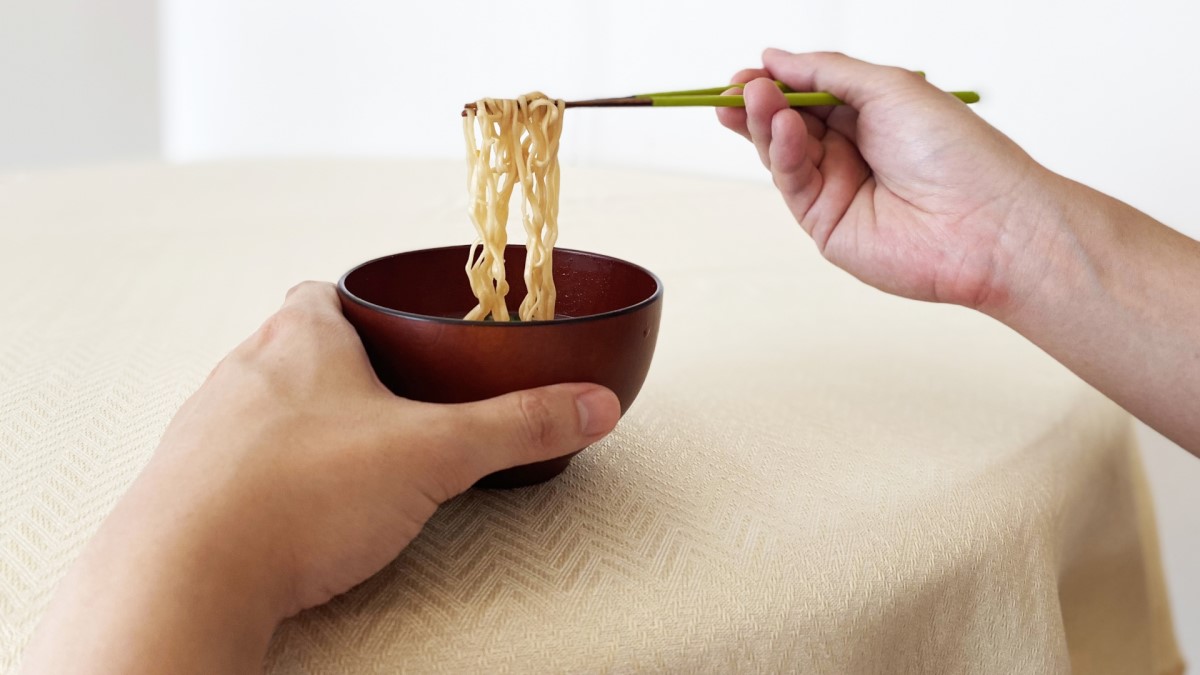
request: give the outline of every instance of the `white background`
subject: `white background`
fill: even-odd
[[[457,157],[462,153],[458,111],[465,100],[541,89],[557,97],[587,97],[719,84],[740,67],[755,65],[760,48],[835,49],[873,60],[924,70],[943,88],[976,88],[985,96],[976,109],[1051,168],[1108,191],[1192,236],[1200,236],[1194,200],[1200,137],[1197,129],[1200,9],[1185,0],[1106,1],[1102,0],[848,0],[844,2],[753,0],[715,4],[620,1],[522,3],[464,0],[443,3],[352,0],[0,0],[0,170],[141,158],[187,161],[220,158],[301,155]],[[742,141],[718,128],[708,110],[578,111],[569,118],[562,152],[569,163],[636,166],[766,180],[755,156]],[[1190,661],[1200,659],[1200,461],[1143,428],[1179,635]]]

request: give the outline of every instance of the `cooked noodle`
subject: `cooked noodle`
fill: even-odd
[[[554,319],[556,297],[552,271],[552,252],[556,241],[559,194],[559,166],[557,155],[562,126],[563,102],[536,92],[514,99],[481,99],[464,119],[464,133],[467,147],[469,214],[478,235],[470,250],[465,270],[478,303],[464,318],[468,320],[510,321],[506,300],[509,287],[505,279],[504,259],[510,198],[517,182],[522,186],[521,214],[527,236],[524,275],[527,293],[517,312],[521,321]]]

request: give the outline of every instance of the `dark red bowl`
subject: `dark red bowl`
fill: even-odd
[[[634,401],[647,375],[657,340],[663,293],[661,281],[646,269],[618,259],[581,251],[554,249],[553,262],[557,293],[556,312],[560,317],[552,321],[516,322],[465,321],[461,319],[476,303],[464,271],[469,246],[454,246],[402,253],[366,262],[348,271],[337,284],[344,314],[358,331],[380,380],[399,396],[427,402],[454,403],[480,400],[518,390],[565,382],[593,382],[607,387],[619,397],[623,414]],[[486,476],[477,486],[512,488],[544,482],[565,470],[573,454],[557,459],[508,469]],[[509,308],[515,311],[526,292],[523,276],[525,247],[510,244],[505,256]]]

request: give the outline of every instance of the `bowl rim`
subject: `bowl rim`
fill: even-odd
[[[467,249],[470,245],[448,245],[400,252],[374,258],[356,265],[342,275],[336,284],[339,295],[365,308],[381,313],[413,320],[447,324],[496,328],[513,328],[576,324],[605,319],[636,312],[659,301],[663,294],[663,283],[657,275],[640,265],[612,256],[572,248],[554,247],[555,251],[609,260],[632,267],[650,277],[655,283],[655,291],[646,298],[636,303],[610,311],[578,317],[550,320],[501,322],[459,319],[426,315],[389,308],[368,301],[347,290],[346,283],[347,278],[363,267],[398,256],[454,249]],[[522,246],[519,244],[510,244],[507,246]]]

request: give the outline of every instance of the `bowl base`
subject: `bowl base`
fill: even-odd
[[[580,451],[550,460],[514,467],[489,474],[477,482],[473,487],[491,489],[510,489],[530,486],[546,482],[562,473],[569,465],[574,456]]]

